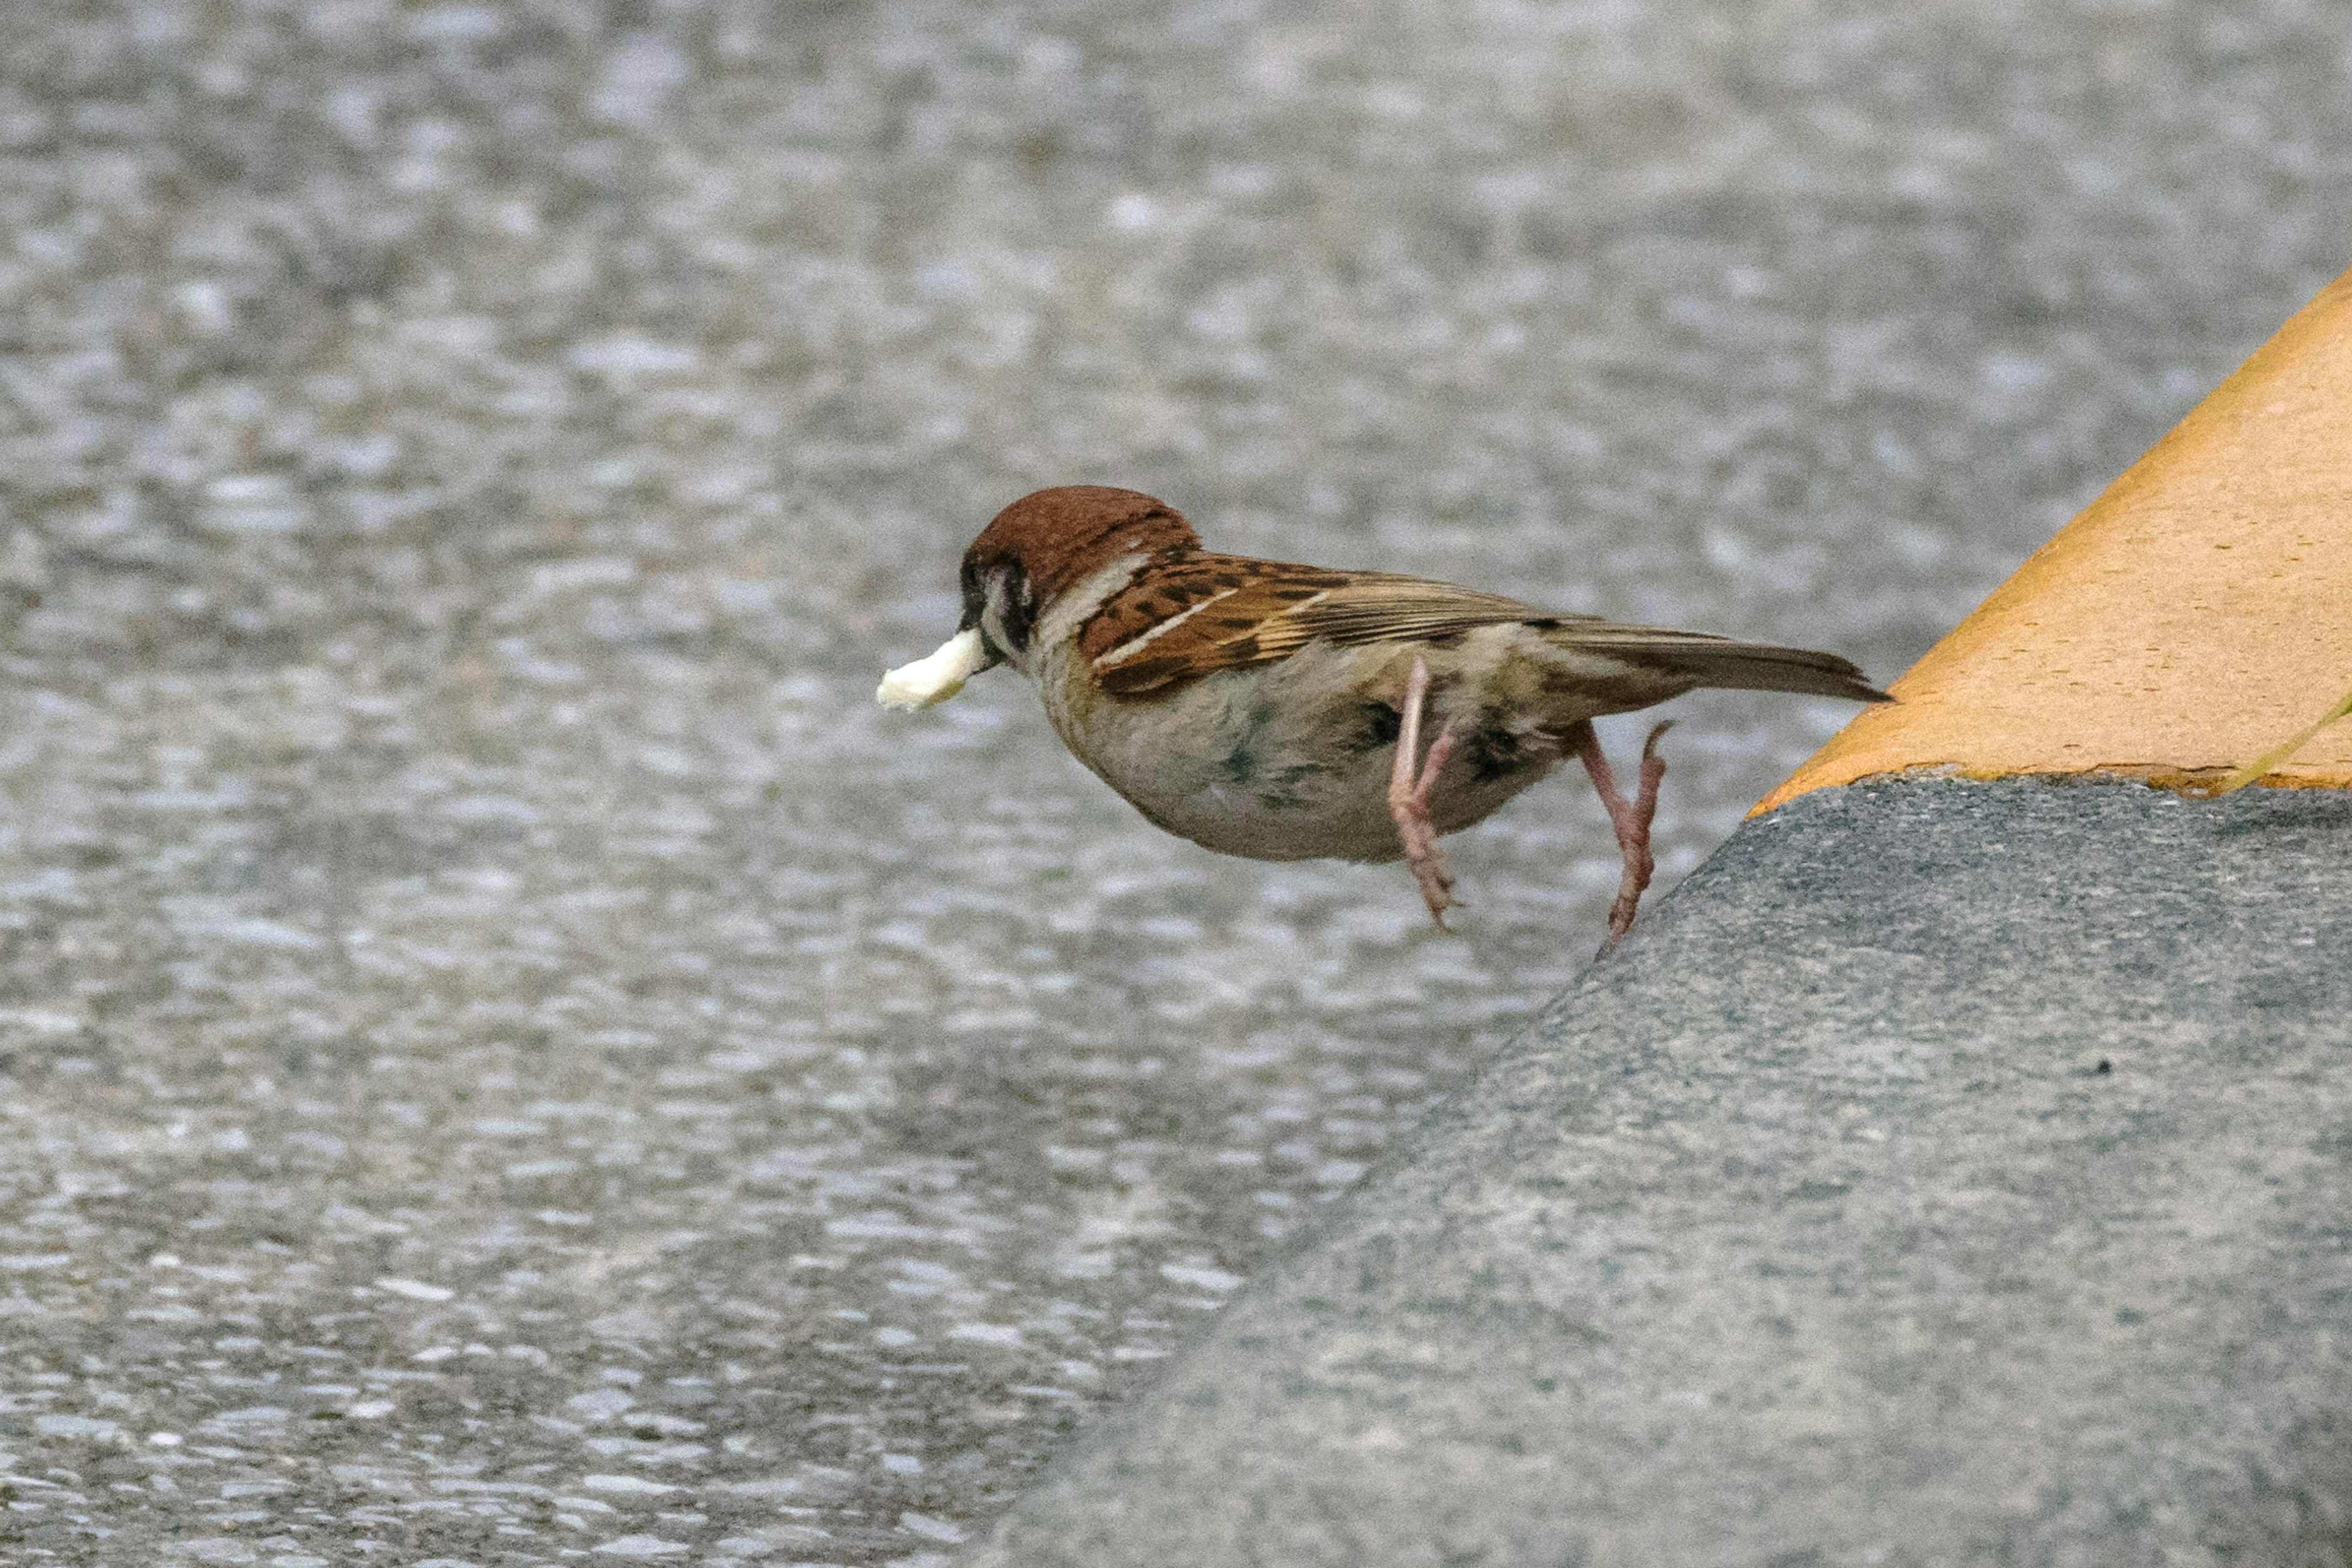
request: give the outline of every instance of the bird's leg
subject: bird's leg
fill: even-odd
[[[1452,894],[1454,880],[1445,868],[1427,805],[1440,773],[1455,746],[1451,725],[1443,728],[1431,745],[1424,762],[1420,756],[1420,729],[1429,682],[1425,662],[1417,657],[1406,686],[1387,801],[1408,863],[1434,921],[1444,930],[1444,912],[1456,902]]]
[[[1635,799],[1629,801],[1621,794],[1590,721],[1580,723],[1572,749],[1585,767],[1610,817],[1621,852],[1622,866],[1620,889],[1609,913],[1610,938],[1604,952],[1622,938],[1633,921],[1640,898],[1655,869],[1648,838],[1666,764],[1655,752],[1659,742],[1673,721],[1659,722],[1651,731],[1643,749]]]

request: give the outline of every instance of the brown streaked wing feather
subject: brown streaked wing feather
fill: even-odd
[[[1512,599],[1432,581],[1378,574],[1348,573],[1236,557],[1206,555],[1162,568],[1108,602],[1081,634],[1080,652],[1097,660],[1189,609],[1194,613],[1102,669],[1097,678],[1106,693],[1130,697],[1186,685],[1217,671],[1278,660],[1319,639],[1345,647],[1410,638],[1443,637],[1484,626],[1526,621],[1552,625],[1584,619],[1547,614]]]
[[[1410,638],[1442,638],[1486,626],[1523,623],[1548,626],[1584,622],[1592,618],[1546,611],[1512,598],[1436,581],[1379,574],[1353,574],[1345,586],[1316,604],[1302,605],[1295,616],[1307,639],[1321,638],[1345,647]]]
[[[1160,562],[1103,604],[1080,630],[1079,651],[1087,660],[1095,661],[1183,614],[1268,580],[1265,563],[1241,558],[1202,553]],[[1339,575],[1299,568],[1287,574],[1283,591],[1302,600],[1323,587],[1317,576],[1338,579]],[[1172,630],[1146,646],[1155,648]]]
[[[1445,639],[1482,626],[1519,623],[1539,629],[1556,646],[1603,654],[1630,667],[1683,678],[1688,684],[1830,695],[1867,701],[1885,700],[1847,659],[1813,650],[1745,643],[1709,633],[1610,622],[1596,616],[1548,612],[1510,598],[1430,580],[1381,574],[1353,573],[1203,553],[1159,562],[1149,574],[1107,602],[1081,631],[1080,652],[1099,662],[1159,626],[1175,623],[1116,660],[1098,663],[1097,679],[1106,694],[1128,698],[1181,688],[1215,672],[1277,661],[1318,640],[1347,647],[1406,639]]]

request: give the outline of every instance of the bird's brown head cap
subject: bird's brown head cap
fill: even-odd
[[[1150,495],[1108,486],[1066,486],[1036,491],[1011,504],[997,514],[966,551],[961,570],[965,627],[980,626],[994,585],[1006,634],[1023,645],[1037,613],[1058,595],[1120,557],[1138,553],[1152,557],[1199,548],[1199,535],[1178,511]]]

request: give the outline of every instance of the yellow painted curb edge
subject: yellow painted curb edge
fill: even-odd
[[[1979,779],[2015,775],[2109,775],[2189,792],[2211,787],[2320,720],[2352,692],[2352,271],[2327,287],[1891,688],[1899,702],[1866,710],[1749,813],[1758,816],[1811,790],[1916,769]],[[2352,721],[2326,724],[2262,784],[2352,788]]]

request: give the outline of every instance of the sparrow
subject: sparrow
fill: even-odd
[[[1625,935],[1654,868],[1648,838],[1665,766],[1656,749],[1670,723],[1655,725],[1642,750],[1632,799],[1621,790],[1590,722],[1595,716],[1640,710],[1702,687],[1891,700],[1839,656],[1544,610],[1507,597],[1412,576],[1296,564],[1212,552],[1176,509],[1137,490],[1071,485],[1031,493],[996,514],[962,556],[960,629],[933,655],[887,673],[876,695],[884,705],[910,710],[951,698],[973,674],[1008,663],[1035,685],[1054,729],[1076,757],[1158,826],[1214,851],[1259,859],[1405,860],[1437,925],[1456,901],[1437,839],[1480,822],[1571,756],[1582,763],[1611,818],[1623,868],[1609,918],[1609,946]]]

